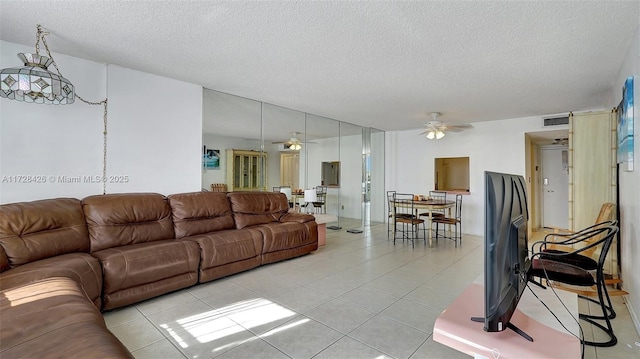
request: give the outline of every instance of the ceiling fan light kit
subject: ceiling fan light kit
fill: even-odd
[[[430,114],[433,120],[426,123],[426,127],[425,131],[421,132],[421,135],[425,134],[426,138],[431,140],[435,139],[437,140],[441,139],[445,136],[445,132],[458,132],[473,127],[469,124],[457,124],[459,125],[447,124],[437,119],[441,114],[438,112],[434,112]]]
[[[289,140],[285,141],[276,141],[271,143],[274,144],[284,144],[286,149],[298,151],[302,149],[302,143],[298,137],[301,134],[298,132],[291,132],[292,136]]]

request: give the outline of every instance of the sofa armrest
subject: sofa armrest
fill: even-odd
[[[279,222],[288,222],[303,223],[310,222],[315,220],[315,217],[312,215],[300,213],[290,212],[285,214],[280,217]]]

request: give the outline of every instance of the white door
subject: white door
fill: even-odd
[[[541,147],[541,165],[542,169],[541,176],[541,181],[543,212],[542,216],[544,227],[551,227],[568,228],[568,222],[568,147]]]

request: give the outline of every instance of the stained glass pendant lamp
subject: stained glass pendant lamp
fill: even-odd
[[[16,56],[24,63],[24,66],[18,67],[8,68],[0,70],[0,97],[20,101],[36,103],[53,104],[72,104],[75,100],[75,94],[74,85],[67,79],[61,75],[57,65],[54,61],[47,45],[45,38],[49,33],[43,31],[41,25],[37,25],[37,30],[36,53],[20,53]],[[39,50],[40,40],[44,45],[45,49],[48,56],[40,55]],[[52,64],[56,72],[51,71],[47,68]]]

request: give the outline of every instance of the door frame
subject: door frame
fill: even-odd
[[[539,204],[538,208],[539,222],[540,228],[545,228],[544,225],[544,186],[542,182],[543,180],[543,160],[542,151],[545,149],[551,149],[560,151],[563,150],[569,151],[569,145],[537,145],[537,152],[538,162],[540,170],[537,174],[537,180],[538,184],[536,194],[537,200]],[[569,200],[569,189],[567,185],[567,204]],[[568,228],[569,223],[567,223]]]

